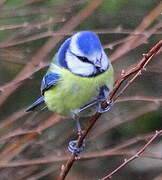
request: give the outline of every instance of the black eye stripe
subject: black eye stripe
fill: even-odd
[[[83,62],[90,63],[88,64],[93,64],[89,59],[83,56],[79,56],[75,54],[70,50],[70,53],[77,57],[77,58]]]
[[[89,62],[88,58],[81,56],[77,56],[77,58],[84,62],[86,62],[90,63],[90,60]]]

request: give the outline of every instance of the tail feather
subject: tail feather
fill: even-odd
[[[43,103],[44,103],[44,96],[39,97],[34,103],[32,103],[28,108],[27,106],[26,112],[34,110],[35,108]]]

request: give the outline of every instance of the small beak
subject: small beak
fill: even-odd
[[[101,62],[100,60],[96,60],[95,65],[97,68],[101,68],[102,67]]]

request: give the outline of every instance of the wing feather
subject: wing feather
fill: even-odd
[[[31,105],[26,108],[26,111],[31,111],[35,109],[37,109],[37,107],[41,106],[42,103],[44,103],[44,96],[43,96],[45,91],[52,87],[52,86],[56,85],[60,78],[60,76],[56,73],[48,73],[50,74],[46,74],[43,78],[41,85],[41,96],[34,101]]]
[[[50,73],[46,75],[43,77],[43,79],[41,85],[41,94],[43,95],[46,90],[57,84],[57,83],[60,79],[60,75],[56,73]]]

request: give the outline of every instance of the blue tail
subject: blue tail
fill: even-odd
[[[35,108],[43,103],[44,103],[44,96],[39,97],[33,104],[31,104],[28,108],[27,106],[26,112],[34,110]]]

